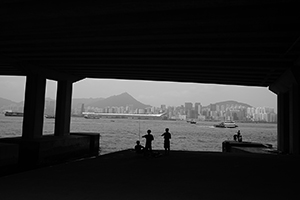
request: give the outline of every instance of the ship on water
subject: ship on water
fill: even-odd
[[[55,119],[55,115],[45,115],[45,118],[50,119]]]
[[[12,117],[10,116],[15,117],[23,117],[23,113],[22,112],[18,112],[9,111],[5,112],[4,116],[5,115],[6,116]]]

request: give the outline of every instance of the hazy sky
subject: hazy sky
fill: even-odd
[[[123,80],[103,79],[85,79],[73,84],[73,98],[94,98],[101,97],[106,98],[113,95],[117,95],[122,93],[127,92],[140,102],[154,106],[159,106],[162,104],[173,106],[177,106],[182,105],[186,102],[199,102],[205,106],[212,103],[229,100],[234,100],[245,103],[255,107],[261,107],[263,106],[277,108],[277,96],[266,88],[258,87],[233,86],[225,85],[206,84],[186,83],[164,82],[142,81]],[[19,102],[24,99],[25,84],[26,78],[24,77],[10,77],[0,76],[0,97]],[[46,97],[55,98],[57,85],[55,81],[47,81]]]

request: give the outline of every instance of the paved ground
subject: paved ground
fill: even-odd
[[[140,156],[136,156],[132,150],[127,150],[90,159],[82,160],[43,168],[6,176],[0,178],[0,200],[35,199],[50,200],[70,199],[75,200],[92,199],[138,199],[142,200],[151,199],[241,199],[294,199],[295,195],[299,196],[299,179],[300,170],[299,157],[271,155],[217,153],[201,152],[172,151],[169,156],[163,156],[147,158]]]

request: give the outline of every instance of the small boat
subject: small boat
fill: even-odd
[[[220,128],[234,128],[239,127],[234,123],[236,122],[230,121],[225,121],[227,122],[222,122],[219,124],[214,125],[215,127]]]

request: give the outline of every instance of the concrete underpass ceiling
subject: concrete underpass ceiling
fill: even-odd
[[[14,1],[0,1],[0,75],[26,75],[37,69],[44,69],[52,74],[62,76],[70,76],[79,78],[109,78],[209,83],[255,86],[268,86],[278,79],[287,69],[292,68],[300,53],[300,13],[296,1],[288,0],[266,1],[236,0],[226,1],[216,0],[194,1],[164,1],[159,3],[143,2],[135,0],[118,3],[111,1],[46,1],[14,0]]]

